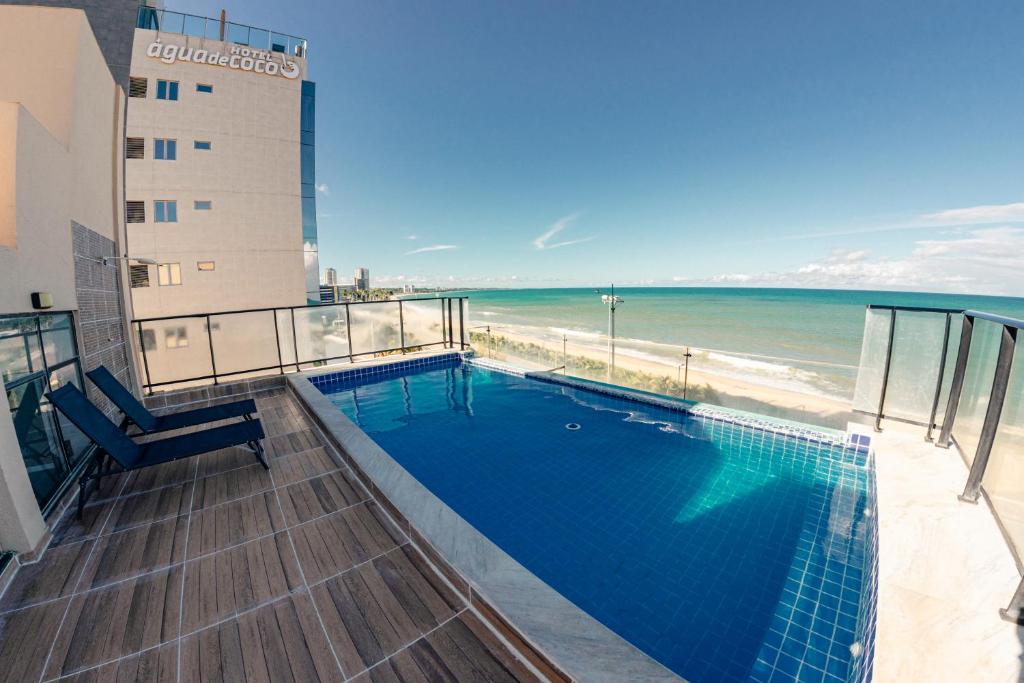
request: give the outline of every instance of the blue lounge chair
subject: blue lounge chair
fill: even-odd
[[[112,473],[109,467],[103,467],[107,455],[120,466],[122,471],[129,471],[173,461],[233,446],[245,445],[252,449],[263,468],[268,469],[261,441],[265,435],[259,419],[242,421],[197,432],[139,444],[135,442],[104,414],[74,385],[70,383],[46,394],[50,401],[97,446],[96,453],[79,480],[80,491],[77,514],[81,517],[88,491],[88,484]]]
[[[231,418],[242,417],[249,420],[257,410],[254,400],[248,399],[160,416],[155,416],[124,387],[110,372],[105,366],[101,366],[85,374],[123,413],[128,420],[121,426],[125,428],[132,422],[147,434],[178,429]]]

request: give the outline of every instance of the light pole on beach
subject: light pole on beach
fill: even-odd
[[[601,297],[602,303],[608,306],[609,315],[608,350],[608,379],[610,381],[614,372],[615,360],[615,313],[617,304],[623,303],[623,299],[615,295],[614,290],[614,284],[611,284],[611,294],[603,294]],[[600,293],[599,288],[595,292]]]

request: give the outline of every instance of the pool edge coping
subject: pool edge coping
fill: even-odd
[[[589,615],[512,558],[425,487],[345,415],[310,381],[312,377],[346,370],[335,368],[287,375],[288,386],[371,492],[405,526],[404,530],[462,594],[498,632],[507,637],[533,665],[558,677],[590,681],[621,681],[624,677],[634,681],[686,681]],[[533,652],[523,652],[514,641]],[[451,350],[444,355],[464,355]]]

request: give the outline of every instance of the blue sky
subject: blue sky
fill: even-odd
[[[603,283],[724,284],[912,289],[1024,295],[1024,61],[1020,37],[1024,4],[1007,2],[513,2],[283,2],[226,0],[215,5],[191,0],[166,7],[213,16],[223,4],[231,20],[307,36],[318,99],[317,167],[321,263],[348,274],[356,266],[369,266],[374,284],[565,286]]]

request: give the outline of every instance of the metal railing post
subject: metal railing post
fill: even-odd
[[[458,299],[459,303],[459,312],[460,334],[460,350],[465,350],[466,346],[465,339],[464,320],[463,305],[463,298],[461,297]]]
[[[296,324],[295,323],[294,307],[290,307],[292,335],[293,339],[293,347],[296,372],[300,372],[300,367],[297,342]]]
[[[973,325],[973,317],[965,313],[963,321],[957,359],[941,430],[936,445],[945,448],[949,448],[952,427],[955,420],[963,385],[970,350]]]
[[[142,322],[137,322],[138,335],[140,348],[142,353],[143,363],[146,379],[146,384],[145,388],[148,394],[152,396],[152,384],[145,345],[142,326]]]
[[[210,317],[208,313],[205,317],[207,330],[211,364],[214,385],[219,384],[218,380],[215,359],[214,347],[212,339],[212,329]]]
[[[281,348],[279,327],[277,317],[276,315],[277,309],[270,310],[274,320],[275,337],[280,373],[284,374],[283,360]]]
[[[440,298],[441,307],[440,305],[441,313],[441,326],[442,338],[441,342],[443,346],[447,347],[446,325],[445,314],[445,300]]]
[[[890,313],[890,322],[885,361],[877,411],[874,428],[875,432],[882,432],[880,424],[882,419],[891,365],[896,319],[896,310],[894,306]]]
[[[446,299],[447,303],[448,329],[449,348],[454,348],[454,332],[452,310],[452,301],[450,297]]]
[[[351,327],[350,306],[347,302],[345,305],[346,323],[346,331],[348,346],[350,363],[354,363],[354,350],[352,342]]]
[[[1016,328],[1004,324],[990,396],[976,451],[965,488],[959,499],[964,502],[976,503],[979,496],[981,484],[985,473],[998,428],[1012,364],[1016,340]]]
[[[999,610],[999,614],[1004,620],[1022,625],[1024,625],[1024,579],[1022,579],[1018,586],[1007,607]]]
[[[927,441],[932,441],[932,433],[934,426],[944,378],[944,372],[948,354],[948,346],[951,324],[951,314],[946,312],[944,333],[935,389],[925,439]]]
[[[405,336],[404,325],[404,315],[402,301],[400,298],[398,302],[400,322],[400,344],[402,349],[401,353],[404,355],[406,352]]]

